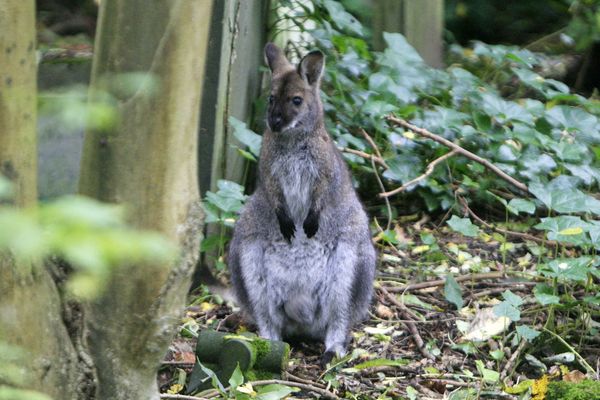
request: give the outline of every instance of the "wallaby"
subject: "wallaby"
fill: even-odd
[[[268,101],[267,128],[264,134],[260,156],[257,188],[246,204],[236,224],[229,250],[228,261],[235,294],[242,308],[256,322],[261,337],[276,340],[292,336],[305,336],[325,341],[325,351],[320,363],[325,364],[335,356],[344,356],[349,340],[352,325],[365,319],[371,300],[376,258],[370,235],[367,216],[352,185],[349,173],[341,154],[325,129],[320,94],[320,83],[324,68],[324,56],[319,50],[308,53],[295,68],[276,45],[270,43],[265,46],[265,57],[272,73],[271,91]]]

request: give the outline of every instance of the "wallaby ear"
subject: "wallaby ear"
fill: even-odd
[[[266,61],[272,73],[276,74],[283,70],[293,68],[285,56],[282,50],[274,44],[270,42],[266,44],[264,51]]]
[[[324,54],[320,51],[316,50],[309,53],[302,59],[298,67],[298,72],[303,79],[310,85],[313,86],[319,82],[324,70],[325,58]]]

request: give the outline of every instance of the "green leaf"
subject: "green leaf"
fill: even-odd
[[[540,304],[543,305],[556,304],[560,304],[560,297],[554,294],[554,289],[550,286],[546,284],[537,284],[534,288],[533,292],[535,297]]]
[[[262,137],[251,130],[247,128],[246,123],[239,120],[232,116],[227,119],[230,125],[233,129],[233,133],[236,139],[242,143],[247,146],[253,156],[258,157],[260,153],[260,149],[262,144]]]
[[[51,400],[53,399],[49,396],[40,392],[30,390],[20,389],[3,385],[0,385],[0,400]]]
[[[498,372],[485,368],[484,362],[480,360],[476,360],[475,362],[478,371],[484,380],[491,383],[495,383],[499,381],[500,375]]]
[[[519,212],[524,212],[528,214],[534,214],[535,210],[535,204],[532,202],[528,200],[516,198],[509,201],[508,206],[511,207]]]
[[[522,306],[523,302],[523,301],[521,297],[513,293],[510,290],[506,290],[502,295],[505,300],[512,305],[516,307]]]
[[[552,260],[546,265],[541,267],[541,273],[546,276],[556,278],[567,281],[585,282],[587,279],[591,269],[591,266],[595,266],[599,263],[591,257],[586,256],[575,258],[560,258]]]
[[[348,33],[354,34],[359,36],[363,36],[363,28],[359,21],[352,15],[345,10],[343,5],[336,1],[330,0],[324,0],[323,4],[327,10],[331,18],[334,23],[339,29]]]
[[[299,388],[293,388],[288,386],[277,384],[268,385],[258,388],[256,397],[252,397],[255,399],[262,400],[279,400],[285,398],[292,393],[299,391]]]
[[[204,366],[199,360],[198,364],[202,370],[207,376],[211,378],[211,380],[213,388],[217,389],[220,393],[224,393],[225,392],[225,388],[224,387],[213,370],[209,368]]]
[[[516,330],[519,336],[525,339],[530,342],[540,335],[540,332],[528,326],[524,325],[516,325]]]
[[[452,274],[448,274],[445,282],[444,291],[445,299],[449,302],[455,305],[458,310],[462,309],[464,302],[462,296],[461,288]]]
[[[520,320],[520,312],[518,308],[509,301],[503,301],[493,307],[494,314],[499,317],[507,317],[512,321],[516,321]]]
[[[472,237],[476,237],[479,233],[479,229],[476,225],[472,224],[469,218],[460,218],[454,215],[453,215],[447,223],[453,230],[458,232],[466,236]]]
[[[360,370],[372,367],[379,366],[403,366],[408,364],[408,361],[400,359],[398,360],[394,360],[382,358],[370,360],[357,364],[353,368]]]
[[[240,385],[244,383],[244,377],[242,372],[238,363],[230,378],[228,382],[231,387],[231,388],[235,389],[236,388]]]

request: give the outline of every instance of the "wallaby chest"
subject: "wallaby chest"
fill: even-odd
[[[311,194],[319,176],[319,169],[315,158],[311,150],[308,146],[298,146],[298,148],[283,153],[278,156],[271,165],[271,172],[282,190],[285,201],[289,209],[291,217],[295,223],[301,225],[308,213],[311,203]]]

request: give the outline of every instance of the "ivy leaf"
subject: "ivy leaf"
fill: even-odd
[[[540,335],[540,332],[528,326],[524,325],[517,325],[516,328],[517,334],[521,337],[530,342]]]
[[[447,301],[455,305],[459,311],[463,307],[464,301],[462,295],[461,288],[456,280],[453,275],[449,274],[446,278],[444,289],[444,294]]]
[[[560,298],[554,294],[554,289],[550,286],[546,284],[537,284],[533,291],[534,295],[538,302],[542,305],[556,304],[560,304]]]
[[[499,381],[500,375],[498,372],[485,368],[484,362],[480,360],[476,360],[475,362],[478,371],[481,375],[484,380],[491,383],[494,383]]]
[[[244,382],[244,377],[242,372],[238,363],[230,378],[228,382],[231,387],[235,389],[236,388]]]
[[[501,317],[507,317],[512,321],[516,321],[520,320],[520,312],[518,308],[509,301],[504,301],[492,307],[496,316]]]
[[[299,389],[279,384],[272,384],[261,387],[257,392],[257,396],[252,398],[259,400],[277,400],[284,399],[292,393],[299,391]]]
[[[460,218],[454,215],[447,223],[453,230],[458,232],[466,236],[472,237],[476,237],[479,232],[479,228],[471,222],[469,218]]]
[[[233,129],[233,133],[236,139],[242,143],[247,146],[250,152],[253,156],[258,157],[259,155],[262,142],[262,137],[248,128],[245,123],[239,120],[234,117],[230,116],[227,120]]]
[[[363,36],[363,28],[359,21],[355,17],[349,13],[344,9],[343,5],[336,1],[330,0],[324,0],[323,4],[327,10],[331,18],[336,26],[341,30],[349,33],[353,33],[359,36]]]
[[[535,204],[532,202],[528,200],[516,198],[509,201],[508,206],[511,207],[519,212],[523,212],[529,214],[534,214],[535,210]]]

